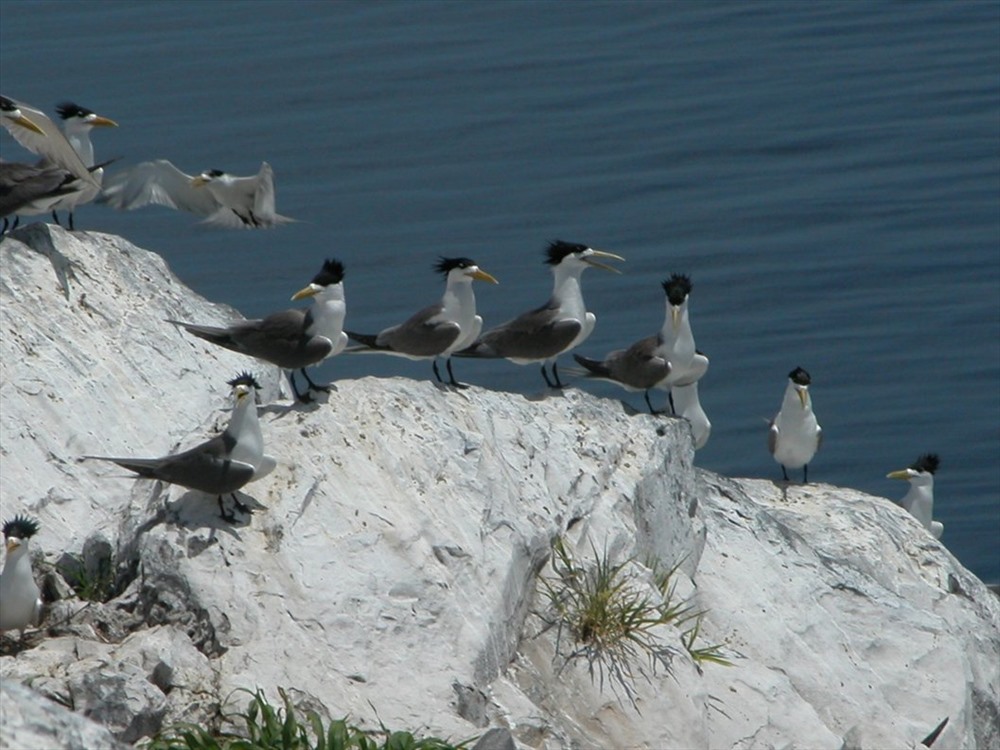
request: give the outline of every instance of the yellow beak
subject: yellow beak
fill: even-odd
[[[499,284],[499,282],[490,274],[477,268],[477,270],[471,274],[471,277],[476,280],[486,281],[495,284]]]
[[[19,125],[40,135],[45,136],[45,132],[40,127],[27,117],[22,115],[13,120]]]
[[[910,476],[908,470],[904,469],[891,472],[886,475],[887,478],[901,480],[906,480],[910,479]]]
[[[625,262],[625,258],[619,255],[604,251],[594,250],[591,254],[583,258],[584,261],[593,267],[619,274],[622,272],[612,266],[592,260],[595,257],[599,257],[613,259]]]
[[[89,122],[93,126],[118,127],[118,123],[108,118],[100,116],[96,116]]]
[[[322,288],[312,284],[311,284],[296,292],[291,298],[292,301],[297,301],[315,296]]]

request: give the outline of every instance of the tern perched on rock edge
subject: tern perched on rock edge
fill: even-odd
[[[0,160],[0,217],[4,218],[4,232],[8,224],[7,216],[20,214],[33,215],[50,211],[62,197],[80,189],[80,181],[70,172],[60,167],[52,166],[39,166]],[[13,224],[16,228],[17,218]]]
[[[269,228],[296,220],[276,214],[273,170],[267,162],[263,162],[256,176],[238,177],[216,169],[207,170],[195,176],[184,173],[166,159],[144,162],[110,176],[98,201],[121,210],[131,210],[151,204],[156,204],[206,217],[203,223],[228,228]]]
[[[787,469],[803,468],[803,482],[808,484],[808,465],[822,443],[822,431],[813,412],[809,388],[811,381],[810,374],[799,366],[789,374],[789,381],[785,391],[781,408],[770,424],[768,441],[769,449],[774,458],[782,467],[784,481],[789,481]]]
[[[347,335],[362,346],[347,349],[353,353],[379,353],[405,357],[411,359],[431,359],[433,372],[438,382],[444,382],[438,369],[437,357],[445,357],[450,386],[463,387],[454,377],[450,358],[452,353],[475,340],[484,324],[477,312],[472,282],[476,280],[498,283],[493,276],[479,268],[475,261],[465,257],[453,258],[441,257],[434,268],[446,278],[446,289],[440,301],[419,311],[402,323],[385,329],[376,334],[364,334],[348,331]]]
[[[80,181],[79,190],[68,194],[58,201],[53,208],[53,219],[58,223],[57,210],[69,211],[68,228],[74,229],[73,213],[76,206],[93,200],[100,191],[103,169],[94,163],[94,153],[89,134],[93,127],[117,127],[117,123],[75,103],[67,102],[58,105],[57,111],[64,124],[63,132],[42,111],[28,105],[7,99],[38,128],[25,127],[5,115],[1,118],[4,125],[20,144],[44,159],[38,166],[56,166],[73,173]],[[4,101],[0,101],[0,111],[7,106]]]
[[[668,392],[668,401],[672,412],[677,414],[672,399],[671,387],[679,383],[688,385],[697,379],[700,365],[694,362],[696,350],[695,342],[689,319],[688,300],[693,287],[689,276],[682,274],[672,274],[670,278],[662,282],[666,305],[664,322],[658,335],[658,345],[656,353],[670,362],[670,373],[657,387]]]
[[[3,570],[0,574],[0,631],[19,629],[21,638],[29,625],[37,625],[40,619],[42,603],[39,588],[34,579],[31,564],[29,545],[29,539],[37,533],[39,526],[37,521],[18,515],[3,524],[2,529],[6,546],[6,556]]]
[[[521,365],[541,362],[541,374],[550,388],[564,387],[558,376],[557,357],[579,345],[590,335],[596,323],[596,316],[586,310],[580,285],[582,272],[590,266],[620,274],[617,269],[599,262],[596,258],[608,258],[625,261],[623,257],[612,253],[593,249],[585,245],[557,240],[549,244],[546,253],[546,263],[552,267],[554,282],[552,295],[547,303],[484,333],[470,347],[455,352],[455,356],[490,358],[504,358]],[[545,368],[551,363],[552,380]]]
[[[909,512],[937,539],[941,537],[943,530],[943,524],[932,520],[933,510],[933,495],[934,477],[939,465],[939,457],[935,454],[923,454],[915,462],[905,469],[894,471],[887,474],[887,479],[908,480],[910,484],[909,490],[899,503]]]
[[[235,514],[226,511],[222,498],[226,494],[231,495],[236,508],[245,513],[250,509],[236,498],[235,492],[251,481],[266,475],[275,467],[275,460],[263,454],[263,440],[257,414],[254,391],[261,388],[251,373],[242,373],[228,383],[232,387],[235,402],[228,426],[222,433],[186,451],[158,458],[135,458],[96,456],[84,456],[84,458],[110,461],[145,478],[155,479],[217,496],[221,517],[230,522],[235,521]]]
[[[666,359],[656,354],[658,337],[654,335],[636,342],[626,349],[615,350],[609,353],[601,360],[590,359],[574,353],[574,360],[583,367],[585,378],[602,380],[619,385],[629,391],[642,391],[651,414],[657,414],[649,398],[649,390],[663,380],[669,375],[670,365]]]
[[[312,299],[312,305],[307,309],[291,309],[274,313],[264,318],[240,321],[226,327],[214,327],[173,320],[168,321],[213,344],[272,363],[288,371],[291,386],[296,398],[306,404],[312,400],[309,390],[328,391],[330,386],[318,385],[311,380],[305,369],[341,352],[349,339],[342,329],[347,311],[343,284],[344,266],[339,260],[327,259],[310,284],[292,295],[291,300]],[[303,394],[298,390],[294,375],[294,370],[299,370],[309,385]]]

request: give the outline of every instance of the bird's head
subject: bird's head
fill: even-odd
[[[290,299],[294,301],[315,297],[323,292],[342,284],[345,274],[344,265],[336,259],[327,259],[320,270],[308,285],[294,294]]]
[[[622,256],[609,252],[594,249],[582,244],[555,240],[549,244],[546,250],[546,263],[554,268],[563,266],[576,267],[582,270],[589,266],[615,273],[621,273],[618,269],[597,260],[599,257],[624,261]]]
[[[939,457],[935,454],[923,454],[912,464],[906,468],[888,473],[886,478],[901,480],[907,480],[918,486],[932,485],[934,475],[939,465]]]
[[[56,106],[56,113],[66,122],[67,126],[74,125],[88,129],[94,127],[118,127],[117,122],[105,117],[98,115],[91,110],[72,102],[63,102]]]
[[[440,257],[434,267],[435,271],[444,275],[448,282],[480,280],[495,284],[499,283],[492,275],[480,269],[475,261],[464,257],[452,258]]]
[[[672,325],[676,329],[680,321],[683,306],[687,301],[692,288],[692,284],[689,276],[682,274],[673,274],[670,278],[662,282],[662,286],[664,290],[670,310]]]
[[[219,180],[227,175],[224,171],[216,169],[204,171],[191,179],[191,185],[194,187],[202,187],[210,183]]]
[[[15,102],[7,97],[0,96],[0,115],[18,125],[39,135],[45,136],[46,135],[43,129],[23,114]]]
[[[5,522],[2,527],[2,532],[5,538],[6,549],[9,554],[25,545],[29,539],[37,533],[39,526],[38,521],[23,515],[17,515],[12,519]]]
[[[227,382],[232,387],[237,406],[241,404],[250,396],[255,396],[255,392],[260,389],[260,385],[252,373],[246,371],[239,374],[233,379]]]

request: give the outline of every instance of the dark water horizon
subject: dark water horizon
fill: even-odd
[[[284,307],[329,256],[345,262],[349,328],[374,333],[438,298],[442,284],[431,268],[439,256],[470,256],[501,282],[476,291],[487,327],[545,301],[552,287],[541,251],[557,237],[625,255],[621,277],[588,270],[583,295],[599,323],[578,352],[595,358],[658,330],[663,317],[662,280],[677,272],[692,276],[691,319],[698,345],[712,360],[699,391],[714,432],[695,464],[727,475],[781,478],[766,448],[766,422],[778,408],[789,370],[807,368],[825,444],[810,466],[810,478],[899,500],[907,486],[884,477],[929,451],[941,454],[934,515],[945,527],[941,542],[981,579],[1000,582],[1000,5],[993,2],[846,3],[838,2],[339,3],[21,2],[0,3],[0,71],[3,94],[52,112],[56,103],[70,98],[121,124],[92,134],[98,159],[121,157],[108,171],[163,157],[190,174],[213,167],[253,175],[265,159],[275,170],[278,211],[300,221],[271,231],[221,231],[198,226],[196,217],[156,206],[122,214],[94,204],[77,210],[76,228],[115,233],[163,256],[183,281],[205,296],[256,317]],[[537,367],[456,359],[457,377],[476,386],[529,394],[543,390]],[[430,364],[376,356],[340,357],[327,361],[315,376],[336,379],[371,375],[432,378]],[[642,396],[589,382],[580,386],[644,410]],[[3,132],[0,153],[7,160],[30,158]]]

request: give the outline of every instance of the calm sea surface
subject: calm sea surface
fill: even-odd
[[[255,317],[283,307],[329,255],[346,262],[349,328],[376,332],[438,298],[442,285],[430,268],[437,256],[470,255],[502,282],[478,287],[478,304],[488,326],[545,301],[552,283],[540,253],[550,238],[578,241],[625,255],[622,277],[588,270],[583,291],[600,322],[580,352],[595,357],[657,331],[664,314],[660,281],[676,271],[692,276],[691,318],[697,341],[713,363],[699,390],[715,430],[696,462],[726,474],[778,478],[781,472],[767,452],[764,420],[777,411],[789,371],[800,364],[812,373],[814,404],[826,436],[810,477],[899,499],[906,487],[883,477],[929,450],[941,454],[934,513],[946,524],[942,542],[982,579],[1000,581],[1000,4],[993,2],[705,2],[455,3],[15,2],[0,2],[0,75],[4,94],[50,111],[69,98],[121,123],[93,136],[98,159],[121,156],[118,166],[164,157],[191,174],[210,167],[251,175],[265,159],[275,168],[279,211],[301,221],[271,232],[229,232],[198,227],[195,217],[155,207],[124,214],[91,205],[77,211],[77,228],[117,233],[164,256],[178,275],[200,293]],[[494,389],[537,394],[543,385],[536,367],[456,359],[459,378]],[[347,378],[371,374],[431,378],[430,364],[383,357],[343,357],[325,363],[318,377]],[[642,407],[641,396],[596,383],[592,390]],[[25,160],[28,155],[0,132],[3,158]]]

